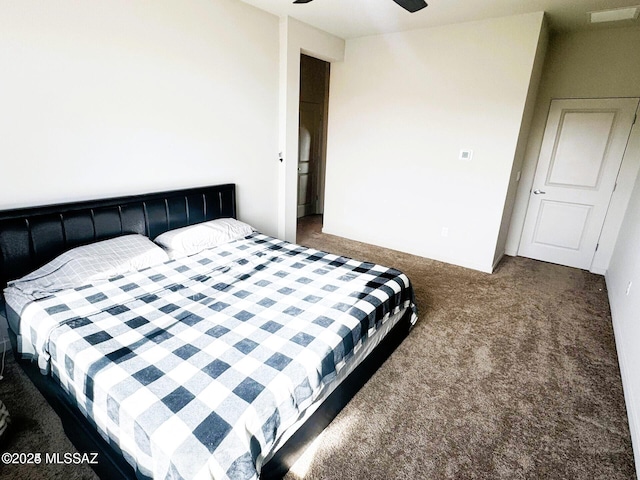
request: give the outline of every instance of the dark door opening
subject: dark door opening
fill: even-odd
[[[301,53],[300,73],[299,132],[298,178],[297,213],[299,228],[310,223],[321,226],[324,207],[324,192],[326,148],[327,123],[330,63],[305,55]]]

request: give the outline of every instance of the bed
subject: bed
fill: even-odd
[[[235,185],[230,184],[0,212],[0,284],[6,295],[1,306],[8,320],[13,349],[24,370],[61,417],[67,435],[81,452],[99,452],[99,463],[93,467],[101,478],[281,478],[304,448],[328,424],[409,332],[417,317],[410,281],[398,270],[322,252],[272,238],[236,220]],[[72,262],[65,256],[106,246],[117,256],[131,248],[126,267],[93,273],[94,257],[85,257],[78,278],[62,285],[57,275]],[[200,237],[204,226],[223,228],[212,245]]]

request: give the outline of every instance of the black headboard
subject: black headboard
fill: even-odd
[[[221,185],[77,202],[0,211],[0,289],[4,288],[7,281],[18,278],[41,266],[70,248],[129,233],[139,233],[153,239],[167,230],[218,218],[236,218],[235,184]]]

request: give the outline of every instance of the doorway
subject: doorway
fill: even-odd
[[[582,269],[590,269],[598,244],[638,106],[638,98],[613,98],[609,99],[558,99],[552,101],[548,116],[524,225],[518,255]]]
[[[324,191],[325,177],[329,82],[330,67],[329,63],[301,53],[300,70],[299,130],[297,200],[297,216],[299,225],[312,223],[321,226],[324,207]]]

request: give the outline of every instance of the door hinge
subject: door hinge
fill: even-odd
[[[613,191],[614,193],[617,187],[617,181],[614,185],[612,192]]]
[[[633,126],[636,123],[637,119],[637,112],[636,114],[635,112],[634,117],[632,124]]]
[[[599,247],[599,242],[596,246],[595,251],[597,251]]]

